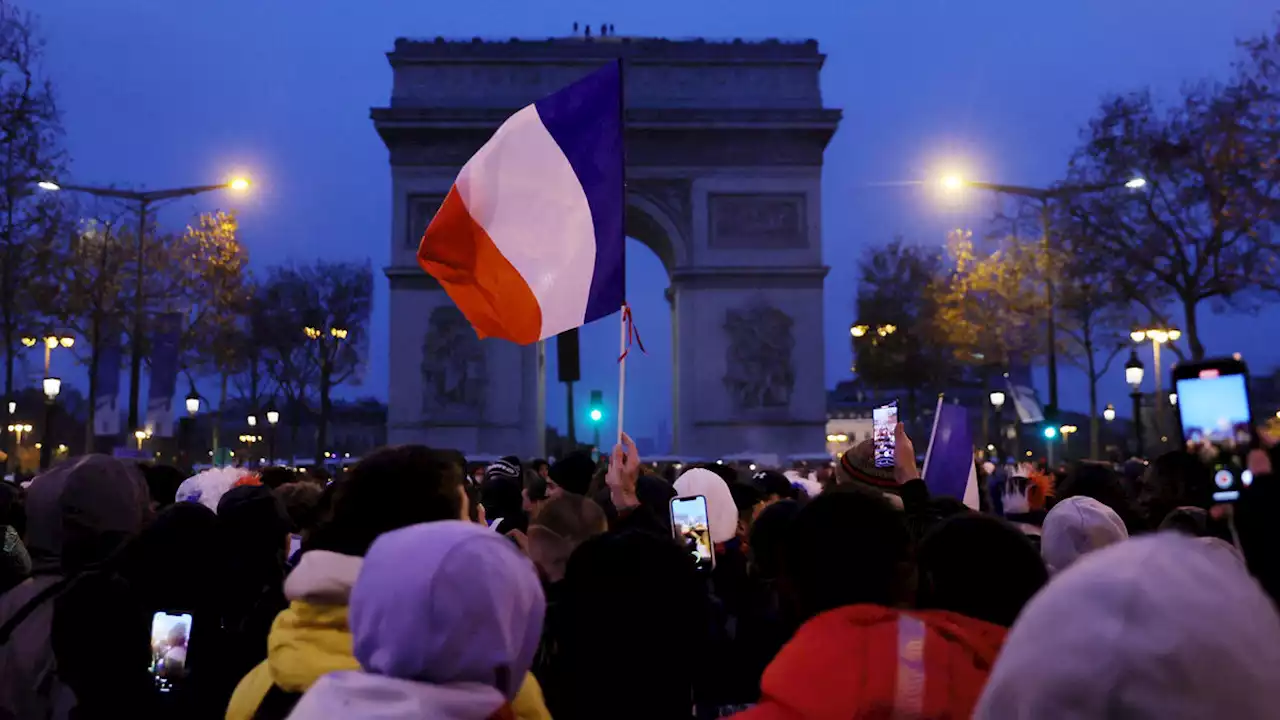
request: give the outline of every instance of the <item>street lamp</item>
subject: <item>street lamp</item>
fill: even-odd
[[[1176,407],[1178,403],[1178,394],[1175,392],[1169,394],[1169,399],[1170,405]]]
[[[46,398],[46,410],[41,444],[40,465],[42,469],[48,469],[51,460],[53,447],[52,440],[52,427],[54,416],[56,398],[60,392],[61,386],[61,378],[53,377],[45,377],[42,382],[42,388]]]
[[[1109,403],[1105,408],[1103,412],[1103,416],[1106,421],[1109,422],[1113,422],[1116,416],[1116,411],[1114,405]]]
[[[64,184],[46,178],[36,183],[37,187],[47,191],[64,191],[84,193],[97,197],[109,198],[137,204],[139,220],[138,224],[136,257],[144,258],[148,212],[152,204],[167,200],[227,189],[242,191],[249,189],[250,181],[244,177],[234,177],[223,183],[211,185],[193,186],[161,190],[139,191],[115,188]],[[132,324],[132,337],[128,423],[130,427],[139,427],[138,409],[143,347],[144,283],[145,263],[137,261],[135,272],[135,295]]]
[[[45,376],[49,374],[52,350],[60,347],[69,349],[74,346],[75,339],[71,336],[50,335],[39,338],[32,336],[26,336],[21,339],[22,344],[26,347],[30,348],[39,343],[44,345],[45,352],[44,364]]]
[[[185,406],[189,416],[194,417],[199,413],[201,402],[201,398],[194,388],[193,386],[190,392],[185,399]]]
[[[989,400],[995,411],[996,443],[992,444],[1003,446],[1004,442],[1003,417],[1003,409],[1006,399],[1005,392],[998,390],[992,390],[989,394]]]
[[[1137,355],[1136,350],[1131,350],[1131,356],[1124,366],[1126,381],[1131,387],[1131,397],[1133,404],[1133,410],[1135,437],[1136,441],[1135,448],[1137,457],[1142,457],[1144,453],[1141,414],[1141,387],[1144,374],[1144,367]]]
[[[1051,227],[1050,203],[1082,195],[1104,192],[1120,189],[1138,190],[1146,186],[1147,181],[1138,175],[1122,182],[1070,185],[1059,185],[1047,188],[1039,188],[968,180],[959,175],[948,175],[939,180],[944,191],[953,193],[965,188],[974,188],[1002,194],[1029,198],[1039,203],[1043,246],[1047,249],[1050,243]],[[1055,292],[1052,281],[1046,281],[1048,372],[1049,390],[1049,415],[1058,409],[1058,385],[1056,341]]]
[[[256,415],[251,413],[247,417],[247,423],[250,428],[253,428],[257,426],[257,419]]]
[[[276,459],[276,427],[280,418],[279,412],[275,409],[274,404],[269,403],[265,412],[265,416],[269,426],[269,453],[271,462],[274,463]]]
[[[8,430],[16,435],[16,447],[21,447],[23,434],[32,432],[33,426],[29,424],[20,424],[11,424],[8,426]]]
[[[1181,331],[1171,328],[1153,328],[1133,330],[1130,335],[1132,340],[1139,344],[1147,340],[1151,341],[1153,352],[1153,365],[1154,373],[1153,380],[1155,392],[1154,396],[1155,410],[1154,420],[1159,428],[1160,414],[1163,399],[1162,386],[1161,361],[1161,345],[1178,340],[1181,336]]]

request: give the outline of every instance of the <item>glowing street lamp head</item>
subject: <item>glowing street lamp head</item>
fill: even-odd
[[[250,182],[248,178],[242,177],[235,177],[228,183],[228,187],[233,190],[240,191],[246,191],[250,186]]]
[[[1125,182],[1124,185],[1127,189],[1135,190],[1144,188],[1147,184],[1147,180],[1143,177],[1139,176],[1135,176],[1135,177]]]
[[[41,181],[37,183],[37,187],[44,190],[49,191],[57,191],[61,189],[60,185],[54,182],[50,181]]]
[[[869,329],[867,325],[858,324],[851,327],[850,330],[852,337],[856,338],[860,338],[865,336]]]
[[[947,175],[941,178],[940,182],[942,189],[948,192],[954,192],[958,191],[964,187],[965,183],[964,179],[958,175]]]

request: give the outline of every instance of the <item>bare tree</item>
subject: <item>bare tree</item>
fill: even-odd
[[[368,263],[354,263],[318,261],[310,265],[273,267],[263,287],[263,299],[270,317],[268,329],[277,340],[271,351],[280,368],[276,380],[287,397],[292,392],[295,400],[305,401],[313,387],[318,408],[316,415],[317,432],[316,463],[322,463],[332,411],[331,394],[334,388],[357,380],[367,355],[369,320],[372,308],[373,275]]]
[[[48,274],[37,270],[48,267],[52,245],[60,232],[62,217],[55,198],[40,192],[35,183],[55,177],[64,165],[60,119],[51,83],[41,73],[42,45],[33,15],[18,10],[10,0],[0,0],[0,181],[0,238],[4,242],[0,258],[0,337],[5,355],[5,392],[13,397],[16,344],[20,336],[42,329],[49,300]]]

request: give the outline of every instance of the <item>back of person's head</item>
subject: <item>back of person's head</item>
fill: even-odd
[[[596,470],[596,463],[586,452],[574,452],[559,460],[551,468],[549,474],[550,478],[554,483],[565,491],[580,495],[587,495]]]
[[[708,463],[697,466],[697,468],[706,470],[716,475],[725,482],[726,486],[730,486],[739,480],[738,473],[734,468],[726,464],[717,462],[718,463]]]
[[[326,485],[333,480],[333,475],[323,465],[313,465],[306,468],[305,474],[309,479],[320,485]]]
[[[753,522],[749,537],[749,553],[753,574],[764,581],[773,580],[778,577],[783,561],[784,542],[791,525],[802,507],[798,501],[788,499],[776,502],[763,509]]]
[[[1182,506],[1173,509],[1159,522],[1158,531],[1170,530],[1178,532],[1194,537],[1203,537],[1209,535],[1209,516],[1207,511],[1198,507]]]
[[[755,473],[750,480],[760,491],[764,501],[773,501],[785,499],[794,499],[797,492],[785,474],[776,470],[764,470]]]
[[[590,499],[570,493],[563,493],[545,501],[536,517],[531,519],[527,532],[529,556],[550,581],[555,582],[563,577],[569,558],[574,550],[584,541],[607,530],[607,520],[603,509]]]
[[[150,494],[138,466],[104,455],[83,455],[65,460],[35,478],[27,489],[25,506],[27,523],[25,542],[31,558],[33,574],[73,573],[97,565],[111,557],[130,539],[138,533],[150,517]]]
[[[561,690],[567,701],[564,711],[557,709],[557,718],[674,718],[689,715],[692,684],[708,671],[704,651],[709,620],[706,586],[689,558],[672,540],[647,533],[630,531],[596,536],[582,543],[568,560],[559,615],[566,620],[556,633],[570,687]],[[654,669],[655,658],[670,658],[658,672]],[[694,648],[698,661],[682,651]]]
[[[1060,572],[1085,554],[1127,539],[1129,534],[1120,516],[1108,506],[1089,496],[1073,496],[1057,502],[1044,519],[1041,538],[1041,553],[1045,563],[1051,572]]]
[[[702,496],[706,498],[708,513],[708,525],[713,543],[724,543],[736,536],[738,525],[738,510],[728,486],[721,476],[705,468],[695,468],[685,472],[675,481],[674,490],[679,497]]]
[[[1056,501],[1060,502],[1074,496],[1086,496],[1094,499],[1114,510],[1125,524],[1130,535],[1142,530],[1142,524],[1133,508],[1132,499],[1126,495],[1118,473],[1108,464],[1089,461],[1079,461],[1071,467],[1064,481],[1057,486]]]
[[[1172,533],[1161,533],[1123,542],[1088,555],[1051,581],[1027,606],[1013,626],[992,671],[974,717],[981,719],[1026,720],[1045,718],[1116,718],[1173,720],[1211,718],[1255,719],[1274,718],[1280,697],[1280,614],[1241,564],[1229,560],[1203,540]]]
[[[316,528],[309,549],[321,549],[348,555],[363,556],[374,540],[382,533],[417,523],[460,518],[463,510],[462,477],[456,463],[446,455],[420,445],[406,445],[381,448],[362,458],[347,477],[335,483],[331,504],[327,515]]]
[[[1213,485],[1211,468],[1196,456],[1180,449],[1161,454],[1149,464],[1137,486],[1134,505],[1140,511],[1147,526],[1155,527],[1177,508],[1185,506],[1206,507],[1212,502]]]
[[[0,480],[0,526],[11,526],[19,536],[25,535],[26,525],[25,492],[20,486],[6,482]]]
[[[175,467],[165,464],[144,463],[139,466],[148,488],[152,505],[157,511],[174,503],[177,490],[186,476],[182,471]]]
[[[217,518],[222,546],[227,555],[237,564],[252,564],[255,558],[261,558],[264,563],[274,559],[282,561],[291,528],[291,521],[283,503],[272,491],[261,485],[234,487],[221,497],[217,511]]]
[[[314,483],[303,481],[293,481],[275,487],[275,493],[282,503],[291,522],[291,532],[299,534],[311,531],[318,521],[323,490]]]
[[[262,484],[271,490],[275,490],[284,485],[305,480],[307,478],[288,468],[276,466],[269,466],[260,470],[258,474]],[[326,483],[312,481],[312,484],[318,487]]]
[[[494,688],[507,700],[513,699],[531,665],[540,638],[545,609],[544,594],[531,564],[509,540],[476,524],[453,520],[419,524],[386,533],[377,539],[367,553],[349,605],[354,654],[366,672],[436,684],[475,683]]]
[[[753,485],[743,482],[736,482],[729,485],[730,493],[738,512],[738,519],[739,525],[744,531],[749,530],[753,518],[763,501],[760,491]]]
[[[947,610],[1005,627],[1010,627],[1027,602],[1049,580],[1045,565],[1025,534],[1002,519],[974,513],[951,516],[933,528],[920,543],[917,557],[918,579],[917,605],[921,608]]]
[[[513,529],[525,529],[526,523],[523,508],[523,481],[519,474],[492,473],[492,466],[480,488],[480,501],[485,508],[486,520],[490,523],[502,519],[502,525],[496,529],[504,533]]]
[[[801,509],[791,525],[784,547],[782,576],[784,588],[800,617],[805,618],[842,606],[865,603],[892,606],[902,599],[909,574],[908,568],[910,537],[903,514],[880,493],[851,484],[824,492]]]
[[[205,607],[211,602],[217,588],[219,575],[215,572],[221,553],[218,531],[218,516],[201,503],[183,502],[173,504],[161,511],[132,544],[128,573],[136,593],[148,608],[176,611]]]

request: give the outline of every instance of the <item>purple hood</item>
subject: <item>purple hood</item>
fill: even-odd
[[[406,527],[380,536],[368,551],[350,599],[349,614],[355,656],[366,673],[436,685],[475,684],[494,688],[508,700],[514,698],[531,665],[540,639],[545,610],[545,599],[533,565],[508,539],[475,524],[458,521],[439,521]]]

